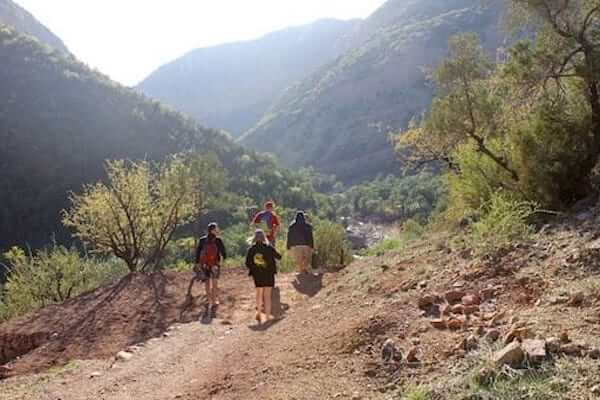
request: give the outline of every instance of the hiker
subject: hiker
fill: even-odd
[[[271,201],[267,201],[264,206],[264,210],[258,213],[253,219],[252,224],[256,227],[260,224],[264,222],[269,230],[266,236],[270,244],[274,247],[276,247],[276,238],[280,225],[279,219],[274,210],[274,203]]]
[[[306,216],[304,212],[298,211],[294,221],[289,228],[287,238],[287,249],[290,250],[296,265],[298,273],[304,274],[309,273],[309,269],[311,264],[314,248],[313,227],[306,220]]]
[[[270,244],[263,230],[257,228],[253,240],[253,246],[248,250],[246,258],[246,266],[249,270],[249,275],[253,277],[256,289],[256,319],[259,323],[263,323],[273,320],[272,309],[272,294],[275,283],[275,275],[277,272],[276,260],[280,260],[283,257]]]
[[[198,279],[205,283],[208,305],[212,307],[219,305],[219,294],[218,281],[220,277],[220,271],[221,261],[226,258],[226,251],[223,242],[219,236],[219,231],[217,223],[209,223],[207,230],[207,234],[200,239],[196,253],[196,266],[195,270],[197,274]]]

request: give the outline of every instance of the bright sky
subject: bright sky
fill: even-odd
[[[242,40],[254,39],[272,31],[290,26],[306,24],[318,19],[328,17],[342,19],[365,18],[379,7],[386,0],[15,0],[62,39],[68,47],[78,58],[123,84],[130,85],[136,84],[159,66],[174,59],[195,48]]]

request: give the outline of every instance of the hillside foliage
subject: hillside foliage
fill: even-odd
[[[523,40],[511,47],[505,61],[496,64],[489,58],[474,34],[465,34],[450,39],[450,57],[440,65],[435,74],[438,92],[431,109],[420,123],[399,137],[399,148],[406,161],[419,165],[431,161],[444,166],[448,174],[450,212],[456,221],[468,214],[494,204],[494,198],[499,191],[509,194],[517,202],[531,202],[546,208],[563,209],[590,193],[594,171],[600,152],[600,110],[597,63],[600,55],[597,51],[600,25],[599,9],[594,1],[566,3],[550,1],[528,1],[514,0],[513,5],[520,16],[529,15],[524,29],[531,29],[531,23],[538,32],[535,42]]]

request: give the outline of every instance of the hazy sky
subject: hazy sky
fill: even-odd
[[[195,48],[219,44],[232,41],[252,39],[269,32],[290,26],[308,23],[320,18],[331,17],[342,19],[365,18],[386,0],[15,0],[59,36],[77,57],[118,81],[127,85],[136,84],[159,66]]]

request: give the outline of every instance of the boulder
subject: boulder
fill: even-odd
[[[478,305],[473,305],[471,306],[464,306],[464,314],[467,315],[472,315],[476,313],[480,312],[480,306]]]
[[[583,355],[587,347],[588,346],[582,343],[567,343],[560,346],[560,352],[566,355],[579,357]]]
[[[463,296],[461,300],[463,305],[468,306],[472,306],[481,304],[481,300],[478,295],[471,294],[469,295]]]
[[[444,319],[434,319],[430,321],[430,322],[432,326],[433,327],[437,329],[446,329],[447,327],[447,321]]]
[[[128,361],[132,359],[133,358],[133,354],[125,351],[121,351],[116,356],[118,360],[123,361]]]
[[[528,328],[513,328],[505,335],[504,340],[504,344],[508,344],[516,340],[521,341],[531,337],[532,335]]]
[[[522,364],[525,358],[525,354],[519,342],[512,342],[502,349],[494,354],[494,362],[497,366],[508,365],[513,367],[517,367]]]
[[[454,318],[452,319],[450,319],[447,323],[447,327],[452,330],[459,330],[463,328],[465,324],[462,320]]]
[[[546,345],[547,351],[553,354],[556,354],[560,352],[561,345],[561,341],[559,338],[553,337],[546,340]]]
[[[446,292],[444,296],[446,300],[450,303],[457,302],[461,300],[466,294],[465,291],[461,290],[453,290]]]
[[[491,329],[485,334],[484,339],[491,343],[495,342],[499,339],[500,335],[500,331],[499,331],[496,329]]]
[[[600,348],[595,348],[588,351],[587,356],[595,360],[600,360]]]
[[[451,307],[451,312],[455,314],[465,314],[465,306],[461,304],[457,304]]]
[[[580,291],[575,293],[570,296],[570,299],[568,304],[575,307],[580,306],[584,303],[585,299],[585,295],[584,292]]]
[[[419,298],[417,304],[420,309],[427,309],[438,302],[440,300],[439,296],[428,294],[430,295],[425,295]]]
[[[474,335],[470,335],[464,340],[463,345],[464,343],[464,348],[467,352],[470,351],[477,349],[479,345],[479,339]]]
[[[542,362],[547,358],[546,347],[546,342],[543,340],[525,339],[521,344],[521,346],[527,357],[527,358],[531,363],[538,364]]]
[[[420,362],[420,361],[418,357],[419,351],[417,347],[414,347],[407,353],[406,360],[411,363],[416,363]]]
[[[487,287],[489,288],[482,289],[479,294],[480,298],[484,300],[488,300],[493,298],[495,294],[495,289],[491,287]]]
[[[382,356],[382,360],[387,363],[401,361],[403,357],[401,350],[396,346],[395,342],[391,339],[387,339],[383,345],[381,354]]]

